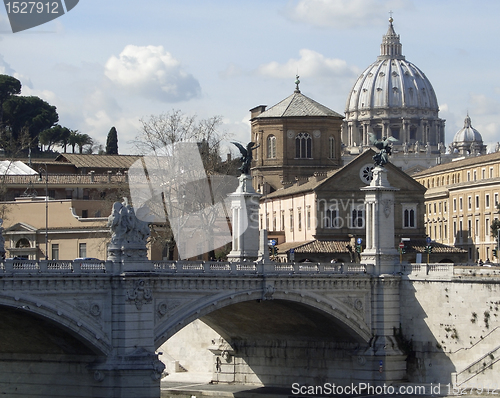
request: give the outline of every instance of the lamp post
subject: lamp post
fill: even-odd
[[[47,165],[45,164],[45,168],[40,168],[39,171],[39,181],[43,181],[42,176],[42,172],[46,173],[45,174],[45,259],[47,262],[48,258],[48,176]]]

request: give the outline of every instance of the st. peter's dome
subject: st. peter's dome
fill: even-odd
[[[370,65],[359,77],[355,83],[347,99],[345,112],[346,116],[342,138],[345,145],[349,147],[361,144],[368,145],[368,133],[374,133],[379,139],[383,136],[392,136],[399,140],[399,145],[405,144],[412,145],[418,141],[422,146],[428,144],[435,149],[439,143],[444,142],[444,120],[438,118],[439,109],[437,98],[431,83],[421,70],[402,55],[402,46],[400,42],[400,36],[396,34],[393,25],[393,19],[390,18],[388,31],[383,37],[380,54],[375,62]]]

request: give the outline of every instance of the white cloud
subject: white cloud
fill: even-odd
[[[362,27],[369,25],[378,25],[388,19],[386,12],[403,8],[411,4],[408,0],[293,0],[288,4],[287,13],[289,18],[295,21],[307,23],[314,26],[340,28],[338,29]]]
[[[275,78],[290,78],[298,74],[303,77],[309,77],[321,79],[330,79],[342,76],[343,77],[357,76],[360,72],[355,68],[347,66],[346,60],[327,58],[325,56],[312,50],[307,49],[303,49],[299,51],[300,56],[299,60],[294,58],[289,60],[284,64],[280,64],[277,62],[272,62],[261,66],[256,70],[259,74]]]
[[[176,102],[198,97],[200,93],[200,84],[191,74],[187,73],[182,64],[161,46],[143,46],[127,45],[118,57],[112,56],[105,65],[105,74],[114,84],[135,94],[165,102]]]

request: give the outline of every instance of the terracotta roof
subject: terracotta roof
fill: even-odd
[[[348,253],[346,246],[350,244],[350,240],[315,240],[300,247],[294,250],[297,253]]]
[[[432,249],[432,253],[466,253],[467,251],[463,249],[454,246],[450,246],[435,242],[431,242]],[[427,244],[425,239],[412,239],[408,242],[406,242],[406,253],[413,252],[419,252],[424,253],[426,248]]]
[[[264,118],[296,117],[315,116],[332,116],[341,118],[345,118],[338,113],[319,103],[304,95],[299,92],[295,92],[288,97],[257,116],[257,119]]]
[[[496,152],[484,155],[476,156],[469,156],[463,159],[435,166],[420,172],[416,173],[411,176],[414,178],[419,178],[434,174],[443,172],[450,171],[460,168],[477,165],[490,162],[496,162],[500,160],[500,152]]]
[[[142,157],[137,155],[115,155],[71,154],[61,154],[56,158],[56,162],[61,162],[70,163],[79,168],[93,168],[128,169],[134,162]]]
[[[327,177],[319,181],[312,177],[306,182],[300,185],[295,184],[287,188],[281,188],[263,197],[264,198],[272,198],[284,196],[292,195],[309,191],[313,190],[342,169],[338,169],[327,172]]]
[[[280,253],[286,253],[293,248],[296,253],[348,253],[346,246],[350,244],[350,240],[312,240],[314,241],[296,242],[286,242],[277,246]],[[419,252],[424,253],[427,244],[425,239],[412,239],[405,243],[406,253]],[[431,242],[432,249],[432,253],[461,253],[465,253],[466,250],[452,246],[448,246],[437,242]]]

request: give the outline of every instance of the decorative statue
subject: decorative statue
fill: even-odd
[[[403,150],[404,154],[408,154],[409,150],[408,143],[405,141],[402,146],[403,148]]]
[[[133,207],[128,204],[127,198],[124,198],[122,203],[116,202],[113,205],[112,212],[108,219],[107,226],[111,228],[112,235],[111,244],[117,246],[125,246],[132,244],[146,245],[150,232],[149,227],[147,223],[138,219],[135,214]]]
[[[438,149],[441,154],[444,154],[446,152],[446,148],[443,142],[440,142],[438,145]]]
[[[392,151],[392,142],[399,141],[393,137],[383,137],[382,140],[377,140],[375,135],[373,133],[369,133],[369,140],[370,144],[374,146],[381,151],[377,153],[377,154],[373,156],[374,161],[376,166],[380,166],[382,167],[389,162],[388,158]]]
[[[251,163],[253,158],[252,154],[252,150],[253,150],[259,147],[261,145],[254,146],[255,144],[254,142],[250,142],[248,143],[246,148],[241,145],[241,144],[235,142],[231,142],[236,146],[237,146],[240,151],[241,155],[242,155],[240,159],[242,163],[241,167],[239,169],[242,173],[243,174],[249,174],[250,172]]]
[[[416,141],[414,145],[414,150],[415,154],[418,154],[420,150],[420,145],[419,141]]]

